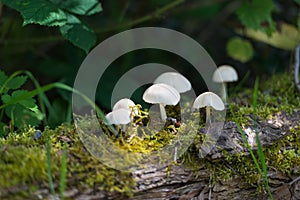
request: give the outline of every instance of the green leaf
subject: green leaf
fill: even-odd
[[[2,3],[20,12],[24,19],[23,25],[26,25],[31,23],[50,26],[61,26],[65,24],[67,19],[65,13],[60,9],[53,3],[49,1],[45,0],[2,0]]]
[[[16,100],[16,99],[18,100],[17,103],[25,107],[26,108],[34,108],[36,106],[36,102],[35,99],[31,98],[26,98],[19,100],[19,97],[23,95],[28,93],[28,91],[24,90],[17,90],[13,92],[11,96],[7,94],[2,96],[2,100],[4,104],[8,104],[12,101]]]
[[[69,12],[80,15],[91,15],[102,11],[102,7],[100,3],[96,0],[83,1],[81,0],[52,0],[53,3],[57,4],[58,7],[63,9]]]
[[[299,5],[300,5],[300,0],[293,0]]]
[[[6,82],[8,78],[4,72],[2,71],[0,71],[0,87],[2,87],[5,82]]]
[[[16,105],[11,105],[6,108],[5,110],[5,114],[11,119],[14,126],[20,129],[21,128],[22,128],[26,125],[36,126],[40,124],[41,123],[41,119],[40,118],[41,114],[39,113],[33,112],[32,110],[28,109],[23,106],[19,104],[14,104]]]
[[[10,95],[6,94],[2,95],[1,97],[3,104],[5,104],[9,102],[11,98]]]
[[[22,105],[27,108],[34,108],[36,105],[35,99],[31,98],[27,98],[20,100],[18,103]],[[11,96],[11,100],[17,99],[21,96],[29,92],[25,90],[16,90],[18,91],[14,91]]]
[[[96,36],[94,32],[84,24],[76,17],[74,15],[68,14],[67,17],[67,24],[61,27],[60,28],[61,34],[67,39],[74,45],[83,49],[87,54],[93,45],[94,46],[96,42]]]
[[[27,80],[27,76],[18,76],[13,78],[9,81],[8,82],[6,86],[9,89],[17,89],[21,87],[26,81]]]
[[[246,62],[250,60],[253,56],[253,48],[250,42],[237,37],[233,37],[235,38],[232,38],[228,41],[227,46],[226,45],[228,55],[234,59],[239,61],[242,62]]]
[[[299,14],[297,21],[297,26],[300,31],[300,16]]]
[[[275,30],[274,23],[272,20],[271,13],[274,7],[274,4],[272,0],[262,0],[264,1],[258,0],[254,0],[250,1],[243,1],[243,3],[240,8],[236,11],[238,17],[242,23],[244,25],[249,28],[251,28],[255,30],[262,29],[262,23],[264,22],[268,22],[271,28]]]

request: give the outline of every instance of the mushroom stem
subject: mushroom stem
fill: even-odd
[[[122,127],[122,131],[125,132],[126,132],[126,124],[123,124]]]
[[[210,112],[211,114],[211,106],[206,106],[206,121],[208,121],[211,125],[211,119],[210,114],[211,116]]]
[[[166,116],[166,111],[164,107],[164,104],[159,104],[161,116],[162,121],[166,121],[167,115]]]
[[[223,86],[221,90],[221,99],[225,102],[226,102],[227,92],[227,83],[225,82],[223,82]]]

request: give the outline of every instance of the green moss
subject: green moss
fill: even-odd
[[[34,139],[35,129],[29,128],[21,133],[11,133],[5,138],[0,138],[0,191],[13,187],[28,186],[30,191],[20,191],[17,197],[25,197],[40,188],[48,187],[45,145],[47,138],[51,144],[52,173],[54,182],[58,183],[61,158],[63,146],[67,145],[67,188],[75,187],[82,190],[92,188],[120,194],[127,197],[132,195],[135,182],[129,173],[121,172],[105,166],[90,154],[83,145],[79,135],[73,125],[62,125],[54,130],[46,128],[43,132],[41,139]],[[227,180],[233,177],[242,177],[251,186],[263,191],[263,182],[250,156],[246,153],[237,153],[233,155],[223,151],[225,158],[220,161],[213,161],[206,159],[199,159],[199,149],[206,136],[204,133],[199,133],[199,128],[203,128],[204,124],[195,124],[196,119],[200,119],[199,113],[195,114],[192,119],[186,121],[184,125],[177,129],[172,125],[167,125],[164,129],[157,131],[145,129],[147,133],[138,127],[149,121],[145,113],[139,117],[135,118],[137,126],[131,126],[126,134],[119,130],[118,136],[111,133],[108,128],[104,129],[114,145],[126,151],[140,152],[146,155],[163,147],[168,144],[173,145],[178,141],[183,145],[194,137],[194,142],[176,164],[183,164],[196,169],[207,168],[211,174],[212,183],[218,180]],[[261,120],[271,118],[275,114],[284,110],[290,114],[300,107],[300,100],[292,85],[292,81],[288,75],[280,75],[280,77],[275,76],[272,80],[266,82],[266,85],[261,85],[258,100],[257,114]],[[269,169],[278,170],[286,174],[295,173],[296,166],[300,166],[300,126],[291,129],[292,134],[288,135],[272,145],[264,148],[265,157]],[[245,125],[249,123],[253,109],[251,105],[252,99],[252,90],[246,90],[242,93],[236,94],[230,102],[227,114],[227,121],[237,120],[238,124]],[[83,118],[82,125],[93,133],[97,131],[95,122]],[[139,162],[139,158],[121,157],[119,162]],[[94,135],[87,135],[87,141],[93,144],[98,141]],[[109,159],[111,154],[104,149],[97,149],[103,153],[107,153]],[[171,165],[165,169],[167,173],[171,172]],[[190,131],[196,134],[183,134]],[[171,106],[167,110],[172,114]],[[187,113],[182,113],[183,118]]]

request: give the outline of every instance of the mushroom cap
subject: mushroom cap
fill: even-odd
[[[180,73],[174,72],[167,72],[158,76],[154,81],[154,83],[164,83],[171,86],[176,89],[179,93],[182,93],[191,90],[191,84],[188,79],[187,79],[182,75]]]
[[[148,103],[156,104],[175,105],[179,102],[180,98],[180,95],[178,91],[174,88],[173,87],[163,83],[159,83],[151,86],[144,92],[143,96],[143,100]]]
[[[228,65],[223,65],[219,67],[214,71],[212,79],[213,79],[213,81],[218,83],[225,82],[233,82],[238,80],[238,76],[236,70],[232,67]]]
[[[122,109],[120,108],[126,109],[131,112],[132,110],[133,112],[131,113],[134,115],[138,115],[138,110],[135,108],[133,108],[133,110],[129,107],[131,107],[135,106],[135,103],[131,100],[127,98],[124,98],[120,100],[115,103],[112,110],[114,111],[115,110]]]
[[[127,124],[131,121],[130,116],[130,111],[128,109],[124,109],[122,108],[120,109],[114,110],[106,115],[106,118],[108,122],[108,124],[117,124],[115,125],[123,124]]]
[[[193,108],[199,108],[209,106],[213,107],[216,110],[224,110],[225,107],[223,102],[219,96],[214,93],[210,92],[205,92],[201,94],[195,99],[195,100],[193,104]]]

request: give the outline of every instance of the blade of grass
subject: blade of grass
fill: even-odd
[[[67,167],[67,151],[66,144],[63,149],[62,159],[61,162],[60,179],[60,199],[63,200],[64,198],[64,192],[66,187],[66,183]]]
[[[31,72],[27,71],[23,71],[23,73],[27,75],[31,80],[33,83],[35,87],[39,92],[38,96],[40,109],[41,109],[42,113],[46,116],[46,110],[45,106],[47,107],[48,111],[52,110],[51,104],[50,104],[49,100],[45,94],[42,90],[40,85],[36,78],[33,76]],[[45,116],[43,120],[45,126],[47,123],[46,117]]]
[[[47,162],[47,166],[48,182],[51,194],[52,194],[54,198],[55,195],[55,192],[52,178],[51,163],[51,151],[50,142],[48,138],[46,141],[46,152]]]
[[[258,155],[263,171],[263,175],[265,186],[267,190],[268,194],[271,199],[273,199],[268,182],[268,180],[267,167],[263,150],[258,134],[257,127],[257,103],[258,91],[259,79],[257,78],[255,82],[253,94],[253,102],[252,107],[253,105],[254,124],[254,128],[256,137],[256,141],[258,148]]]

